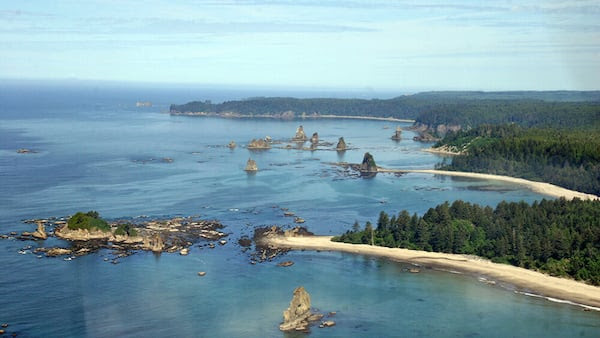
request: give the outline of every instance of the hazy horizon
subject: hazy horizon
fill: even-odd
[[[79,80],[191,85],[311,88],[383,92],[387,91],[470,90],[496,91],[517,90],[599,90],[600,68],[600,3],[596,1],[520,1],[460,2],[451,4],[434,0],[423,2],[399,1],[247,1],[170,1],[156,0],[143,4],[100,0],[85,2],[65,0],[56,2],[34,1],[0,4],[0,42],[4,47],[1,51],[0,78],[22,79]]]

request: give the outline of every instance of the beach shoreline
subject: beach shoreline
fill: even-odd
[[[548,183],[531,181],[529,180],[507,176],[479,173],[452,171],[426,169],[408,170],[394,169],[378,168],[378,172],[385,173],[423,173],[427,174],[451,176],[490,180],[494,180],[512,183],[524,186],[535,192],[546,195],[558,198],[563,197],[566,199],[571,200],[574,198],[578,198],[584,200],[598,200],[600,197],[595,195],[567,189]]]
[[[278,248],[335,251],[371,256],[380,257],[446,271],[456,271],[479,277],[484,277],[489,281],[495,281],[507,283],[517,288],[516,292],[526,295],[536,296],[580,306],[586,309],[600,311],[600,288],[573,280],[551,276],[535,271],[504,264],[494,263],[486,259],[475,256],[421,251],[398,248],[392,248],[362,244],[355,244],[336,242],[331,241],[332,236],[298,236],[294,237],[278,236],[269,236],[264,239],[269,246]]]
[[[225,118],[238,118],[242,119],[246,118],[250,119],[257,118],[265,119],[266,118],[270,119],[289,120],[318,119],[354,119],[365,120],[386,121],[391,122],[412,123],[416,120],[408,119],[401,119],[390,117],[353,116],[339,115],[306,115],[304,116],[300,115],[289,117],[280,114],[270,115],[264,115],[260,114],[254,115],[246,115],[235,113],[225,112],[227,113],[197,112],[184,112],[170,111],[169,115],[182,116],[214,117]]]

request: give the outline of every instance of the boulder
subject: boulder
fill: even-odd
[[[252,139],[252,141],[248,144],[247,149],[255,150],[266,149],[270,149],[271,147],[269,143],[263,139]]]
[[[340,137],[337,144],[336,149],[338,151],[344,151],[348,148],[347,147],[343,137]]]
[[[180,255],[184,255],[184,256],[189,254],[189,250],[188,248],[184,248],[180,250]]]
[[[323,321],[320,325],[321,328],[326,327],[330,327],[335,326],[335,322],[331,320],[326,320],[328,321]]]
[[[292,141],[299,142],[305,142],[307,139],[307,137],[304,132],[302,124],[297,128],[295,136],[292,139]]]
[[[237,144],[232,140],[227,146],[228,148],[232,149],[236,148]]]
[[[250,158],[249,158],[247,162],[246,166],[244,170],[247,172],[254,172],[258,171],[258,167],[257,166],[256,161]]]
[[[206,272],[202,271],[200,271],[199,273],[198,271],[198,276],[202,277],[206,275]]]
[[[367,151],[364,155],[363,160],[361,164],[359,169],[361,173],[371,174],[372,173],[377,173],[377,166],[372,155],[368,152]]]
[[[294,290],[292,299],[288,308],[283,313],[283,323],[280,324],[280,330],[285,331],[289,331],[299,329],[304,330],[308,325],[308,319],[311,315],[310,307],[311,305],[310,296],[306,290],[301,286]]]
[[[144,237],[143,244],[143,248],[147,250],[150,250],[154,252],[161,252],[165,249],[165,245],[163,240],[159,233],[154,233],[152,236],[148,237]]]
[[[277,265],[277,266],[282,267],[288,267],[293,265],[295,263],[292,261],[286,261],[282,262],[278,264]]]

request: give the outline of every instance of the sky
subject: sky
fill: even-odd
[[[29,1],[0,1],[0,79],[66,79],[279,87],[330,88],[357,88],[378,90],[600,90],[600,0],[542,1],[439,1],[431,0],[413,1],[251,0],[247,1],[219,0],[194,1],[168,0],[126,1],[122,0]]]

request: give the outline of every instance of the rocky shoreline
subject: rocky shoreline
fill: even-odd
[[[225,226],[216,220],[205,220],[189,216],[191,217],[178,217],[167,219],[154,219],[141,221],[116,221],[109,223],[110,227],[109,231],[80,229],[69,229],[66,218],[58,218],[27,220],[23,222],[37,225],[35,232],[24,232],[20,234],[16,232],[0,235],[0,239],[10,239],[44,241],[49,238],[54,238],[66,240],[69,244],[65,246],[42,246],[32,250],[30,245],[25,247],[18,252],[22,254],[33,253],[39,258],[46,257],[68,256],[64,260],[70,260],[78,256],[86,255],[104,249],[112,250],[115,257],[111,262],[116,263],[118,258],[126,257],[140,251],[151,251],[155,253],[173,253],[178,252],[184,255],[188,253],[191,246],[200,241],[206,241],[208,246],[214,248],[214,240],[223,245],[228,242],[222,238],[229,236],[225,233],[220,231]],[[125,225],[129,232],[120,231]]]

